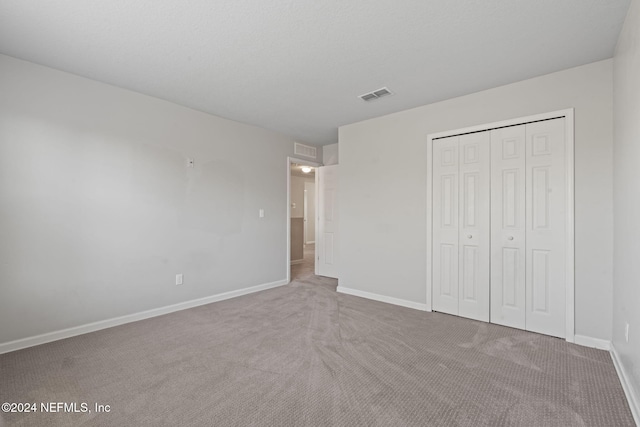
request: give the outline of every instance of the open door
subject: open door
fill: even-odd
[[[316,274],[327,277],[338,278],[339,272],[339,237],[338,214],[338,165],[318,167],[316,177],[317,181],[318,203],[318,223],[316,239],[316,254],[317,258],[316,267]]]

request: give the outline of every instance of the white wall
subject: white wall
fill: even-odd
[[[619,39],[614,62],[614,157],[613,161],[614,175],[614,244],[613,319],[613,345],[627,374],[628,384],[635,391],[636,401],[636,409],[640,411],[640,327],[640,179],[638,173],[640,162],[640,1],[632,1],[623,30]],[[630,323],[629,343],[625,341],[624,330],[626,322]]]
[[[338,142],[334,144],[326,145],[322,147],[323,149],[323,163],[325,166],[334,165],[339,163],[339,149]]]
[[[611,338],[612,276],[612,59],[587,65],[461,97],[345,126],[339,128],[339,152],[341,168],[340,215],[342,268],[340,286],[419,303],[426,302],[426,136],[432,133],[574,107],[575,111],[576,301],[576,334],[607,340]]]
[[[5,56],[0,56],[0,343],[256,285],[286,279],[286,157],[293,154],[293,140],[283,135],[213,116],[156,99]],[[175,286],[175,273],[184,273],[184,286]],[[187,157],[195,158],[195,169],[186,168]],[[258,209],[265,209],[265,218],[259,220]]]

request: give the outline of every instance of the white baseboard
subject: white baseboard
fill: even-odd
[[[627,373],[614,346],[612,344],[610,354],[627,399],[629,405],[636,424],[636,425],[640,426],[640,408],[639,391],[635,389],[630,377]]]
[[[70,328],[16,340],[4,343],[0,343],[0,354],[6,353],[46,343],[71,337],[108,328],[166,314],[236,297],[288,284],[286,280],[280,280],[273,282],[222,293],[202,298],[187,301],[171,305],[145,311],[91,323]]]
[[[574,339],[574,343],[583,346],[609,351],[611,350],[611,342],[607,340],[595,338],[587,336],[579,335],[575,335]]]
[[[300,259],[298,260],[294,260],[290,261],[290,265],[294,265],[301,264],[304,262],[304,259]]]
[[[396,298],[372,293],[368,292],[345,287],[343,286],[337,286],[337,292],[347,294],[364,298],[396,305],[419,310],[423,311],[427,311],[427,305],[425,304]]]

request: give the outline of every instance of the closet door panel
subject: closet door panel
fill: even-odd
[[[491,298],[490,321],[497,324],[524,329],[526,316],[525,307],[526,251],[526,220],[525,204],[526,178],[525,125],[491,130],[491,261],[490,280]]]
[[[459,251],[458,246],[459,210],[459,136],[435,140],[433,146],[433,273],[433,310],[458,315],[458,261]]]
[[[527,207],[526,244],[527,271],[526,276],[526,330],[564,338],[565,334],[566,289],[565,278],[566,193],[565,160],[565,118],[526,124],[526,160],[527,180],[526,203]]]
[[[460,205],[459,214],[459,315],[478,320],[489,321],[489,311],[490,301],[489,297],[490,239],[490,131],[459,136],[459,201]]]

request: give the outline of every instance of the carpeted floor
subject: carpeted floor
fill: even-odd
[[[308,279],[314,277],[314,271],[315,263],[314,265],[315,251],[315,244],[308,244],[304,246],[303,253],[303,263],[297,264],[291,266],[291,273],[290,277],[291,281],[294,281],[302,279]]]
[[[625,398],[608,352],[572,345],[559,339],[437,313],[427,313],[335,293],[336,281],[314,276],[303,266],[295,268],[293,283],[282,287],[7,354],[0,356],[0,402],[86,402],[92,413],[0,414],[6,425],[44,426],[71,425],[147,426],[332,426],[634,426]],[[110,405],[109,413],[96,413],[94,404]]]

